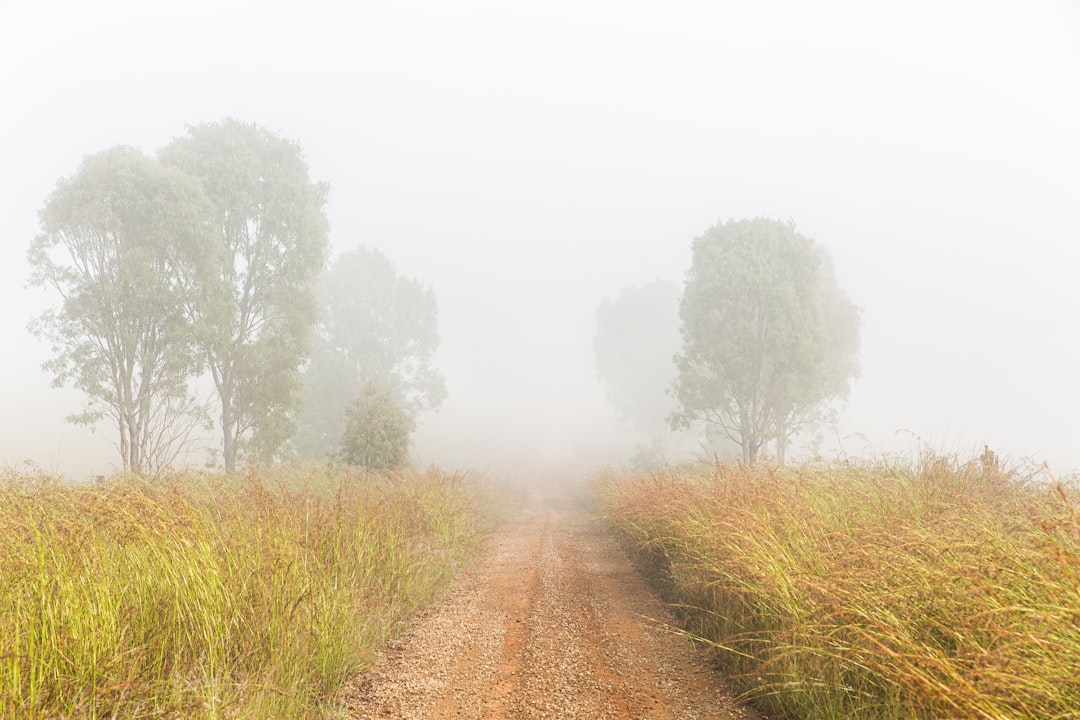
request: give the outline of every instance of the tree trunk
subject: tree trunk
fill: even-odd
[[[119,438],[120,446],[119,450],[122,458],[122,470],[126,475],[130,470],[129,444],[130,442],[128,432],[129,425],[126,414],[121,410],[118,415],[119,419]]]
[[[224,468],[227,473],[235,473],[236,446],[235,439],[235,428],[236,420],[233,415],[233,409],[231,405],[231,396],[222,392],[221,402],[222,406],[221,424],[223,433],[223,458]]]
[[[788,434],[786,422],[782,421],[778,424],[776,440],[777,450],[777,462],[780,467],[785,466],[786,448],[788,438]]]

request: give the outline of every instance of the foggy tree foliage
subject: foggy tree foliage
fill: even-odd
[[[431,363],[439,342],[436,301],[432,292],[417,281],[399,276],[390,260],[378,250],[363,248],[340,255],[322,276],[318,286],[319,310],[312,354],[303,375],[304,401],[295,445],[301,457],[322,460],[334,452],[345,429],[346,406],[370,383],[387,391],[413,424],[420,411],[437,409],[447,395],[444,379]]]
[[[254,459],[266,462],[282,455],[292,437],[301,386],[300,367],[307,356],[316,309],[314,285],[328,254],[328,225],[324,210],[328,189],[325,184],[311,181],[300,147],[254,124],[228,119],[222,122],[195,126],[160,152],[161,161],[199,179],[211,203],[216,249],[211,253],[218,282],[195,308],[203,332],[199,335],[200,349],[219,397],[223,463],[227,472],[235,471],[237,455],[242,452]]]
[[[663,437],[671,431],[667,421],[676,406],[668,390],[676,378],[673,357],[680,351],[679,316],[679,287],[672,281],[658,280],[650,283],[623,288],[615,299],[605,299],[597,309],[597,328],[593,343],[597,372],[607,398],[620,415],[649,437],[649,445],[639,447],[639,455],[663,456]]]
[[[198,335],[190,309],[200,301],[209,280],[212,245],[205,197],[196,181],[129,147],[117,147],[86,158],[73,176],[60,180],[40,213],[40,231],[28,250],[32,284],[53,288],[62,300],[30,324],[31,331],[51,342],[55,357],[44,366],[54,374],[54,386],[71,384],[89,398],[85,411],[67,419],[92,426],[104,417],[116,426],[123,471],[139,474],[152,473],[169,466],[190,441],[192,430],[207,417],[188,390],[188,381],[199,369],[194,338]]]
[[[384,470],[400,468],[407,464],[410,436],[413,429],[413,422],[409,415],[396,400],[390,389],[371,381],[363,385],[358,397],[346,408],[344,428],[337,457],[347,464],[373,470]]]
[[[828,252],[797,232],[792,224],[760,218],[716,224],[693,242],[693,258],[680,307],[683,352],[676,358],[677,374],[673,389],[680,408],[672,415],[672,427],[688,427],[697,420],[741,445],[743,463],[752,464],[767,441],[777,440],[777,461],[784,462],[787,443],[797,431],[822,420],[832,400],[846,397],[851,379],[858,377],[859,311],[838,285]]]

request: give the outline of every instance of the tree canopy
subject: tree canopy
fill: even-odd
[[[436,302],[432,291],[413,279],[399,276],[390,260],[378,250],[363,248],[340,255],[321,277],[318,287],[319,311],[312,354],[303,374],[304,400],[296,443],[301,456],[322,460],[334,451],[344,431],[346,405],[369,383],[388,391],[412,424],[421,411],[437,409],[446,396],[445,382],[431,362],[439,343]]]
[[[676,359],[677,374],[673,389],[679,407],[672,417],[672,427],[686,427],[697,421],[740,444],[743,463],[755,463],[763,444],[776,439],[778,460],[783,461],[788,439],[801,428],[819,421],[830,401],[845,397],[851,380],[858,375],[859,311],[838,286],[828,252],[797,232],[792,224],[762,218],[719,223],[694,240],[692,261],[680,307],[682,351]]]
[[[675,408],[669,389],[675,378],[674,356],[680,350],[679,319],[679,287],[672,281],[658,280],[646,284],[624,287],[615,299],[605,299],[597,309],[597,327],[593,342],[597,373],[609,402],[634,428],[648,436],[650,443],[641,448],[662,456],[663,438],[669,431],[668,418]]]
[[[210,219],[215,232],[215,250],[209,256],[215,263],[216,285],[210,288],[195,309],[200,323],[199,347],[219,397],[224,469],[234,472],[238,451],[265,461],[280,456],[293,432],[300,391],[300,367],[307,356],[316,309],[314,285],[328,254],[328,225],[324,210],[328,187],[312,181],[299,146],[254,124],[228,119],[222,122],[195,126],[160,152],[162,161],[198,179],[211,203]]]
[[[368,382],[363,387],[358,396],[347,408],[345,414],[345,428],[341,438],[337,457],[347,464],[374,470],[396,469],[407,464],[409,440],[414,425],[408,414],[395,400],[392,391],[373,382]]]
[[[130,147],[117,147],[86,158],[73,176],[59,181],[40,214],[40,232],[28,250],[32,284],[54,288],[63,301],[31,323],[31,331],[50,340],[55,357],[44,366],[54,373],[54,386],[71,383],[88,397],[86,410],[68,420],[89,425],[107,417],[116,427],[124,472],[152,473],[172,463],[186,445],[204,414],[188,390],[188,379],[199,370],[195,339],[200,334],[191,313],[211,281],[212,234],[208,221],[208,201],[197,182]]]

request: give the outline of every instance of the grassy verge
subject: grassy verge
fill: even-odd
[[[45,477],[8,473],[0,478],[0,718],[227,718],[238,717],[317,718],[333,713],[335,691],[364,665],[375,647],[397,630],[403,618],[438,592],[479,543],[485,505],[478,485],[434,471],[379,481],[321,471],[293,477],[226,477],[192,474],[151,482],[124,478],[96,487],[73,486]]]
[[[717,467],[653,477],[607,474],[598,479],[600,504],[638,562],[684,610],[687,631],[715,646],[719,662],[758,705],[775,716],[801,718],[1080,718],[1080,521],[1076,490],[1037,484],[976,462],[962,466],[931,458],[915,467],[837,465],[796,469]]]

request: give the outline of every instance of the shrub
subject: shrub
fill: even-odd
[[[346,410],[346,427],[342,438],[339,459],[349,465],[375,470],[389,470],[406,466],[408,459],[408,452],[413,423],[410,417],[395,400],[389,390],[374,383],[367,383],[360,395]]]

